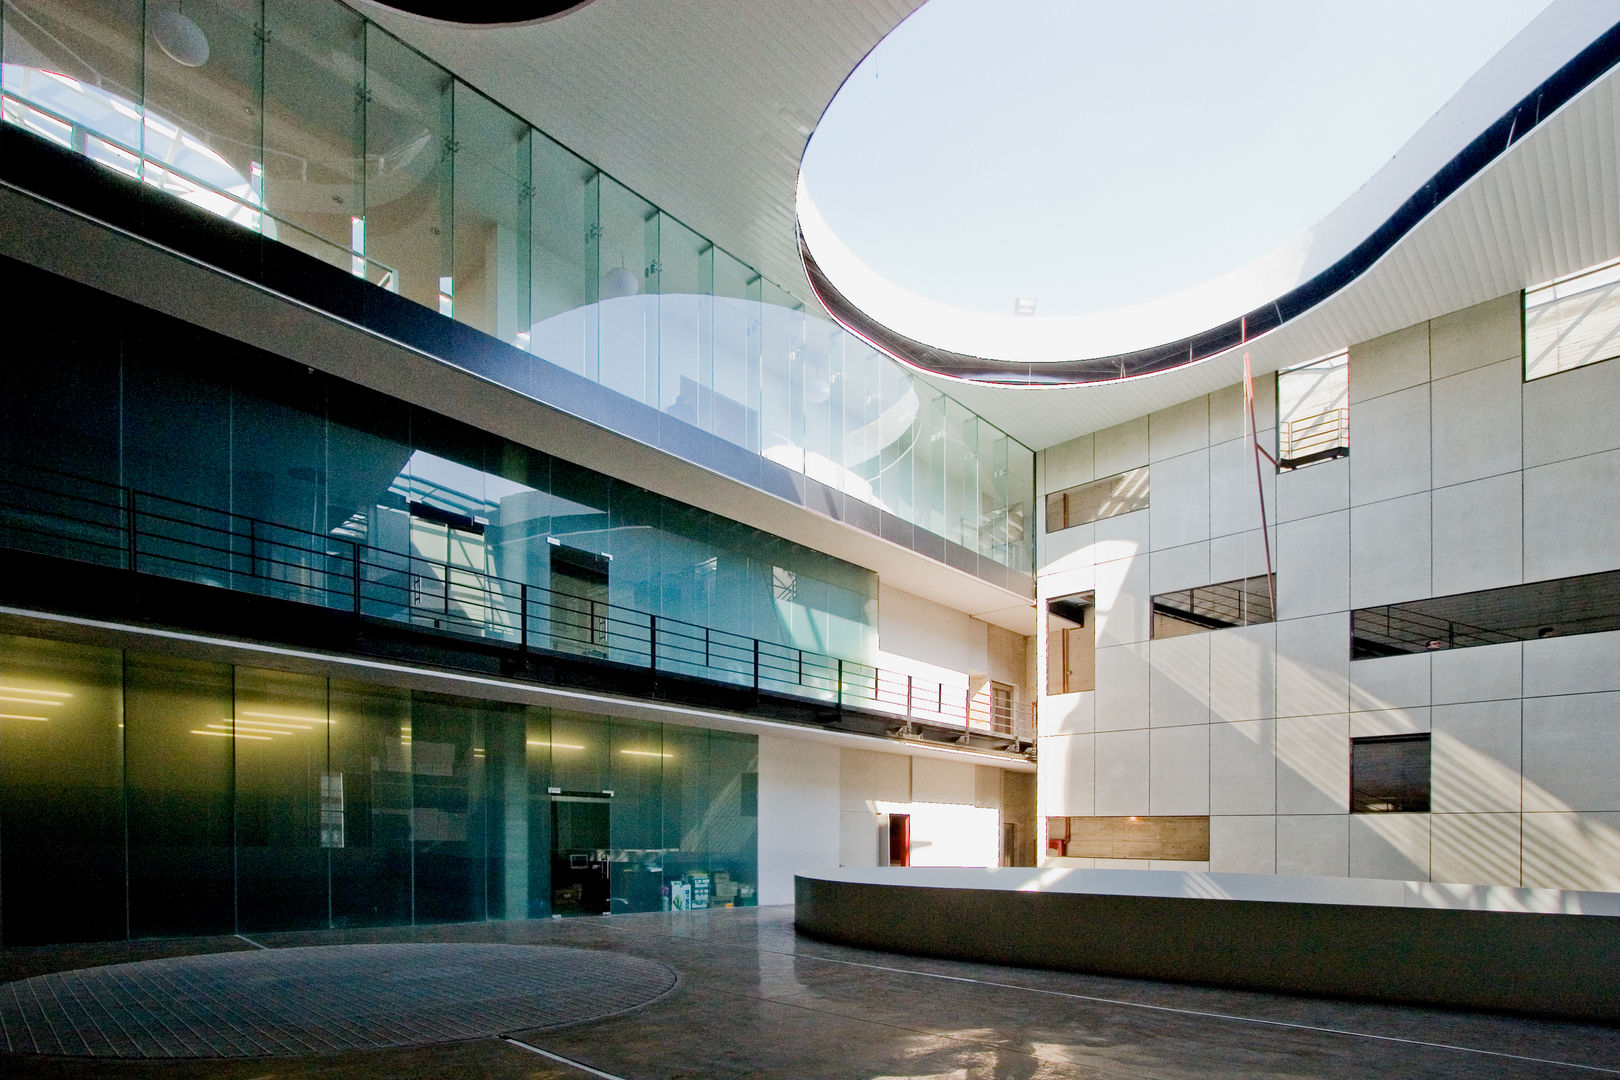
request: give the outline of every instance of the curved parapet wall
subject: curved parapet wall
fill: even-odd
[[[802,174],[798,198],[800,256],[815,295],[836,321],[883,352],[927,372],[958,380],[1014,386],[1064,386],[1121,381],[1174,370],[1235,349],[1300,317],[1348,288],[1423,223],[1429,215],[1506,155],[1527,136],[1620,64],[1620,25],[1611,25],[1612,13],[1567,3],[1545,17],[1490,65],[1353,196],[1295,241],[1206,285],[1118,311],[1034,319],[964,312],[929,303],[927,319],[903,326],[877,312],[879,300],[901,291],[863,270],[815,210]],[[926,321],[931,340],[918,338]]]
[[[1608,1021],[1620,1018],[1620,894],[1406,882],[1177,872],[1042,869],[944,870],[884,868],[796,876],[796,928],[807,935],[857,946],[958,959],[1326,996],[1521,1012]]]

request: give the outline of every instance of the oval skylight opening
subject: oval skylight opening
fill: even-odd
[[[1073,361],[1145,349],[1207,330],[1301,284],[1364,239],[1336,208],[1370,202],[1369,231],[1413,191],[1369,192],[1416,133],[1448,126],[1427,122],[1550,4],[1545,0],[1395,2],[1320,5],[1264,0],[1237,8],[1189,2],[1108,5],[1055,0],[989,5],[967,0],[930,0],[879,44],[854,71],[828,107],[804,154],[799,191],[800,226],[810,257],[845,300],[884,327],[936,348],[1024,363]],[[1414,184],[1420,185],[1505,108],[1488,95],[1432,141],[1455,143]]]

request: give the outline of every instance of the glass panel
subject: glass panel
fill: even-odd
[[[454,236],[455,318],[525,350],[530,342],[531,175],[532,159],[528,124],[459,82],[455,86],[455,209]]]
[[[31,312],[35,317],[12,319],[6,328],[8,361],[0,369],[0,457],[109,483],[119,482],[121,305],[98,292],[69,284],[65,280],[24,271],[18,263],[0,264],[0,291],[14,311]]]
[[[747,300],[744,309],[749,317],[750,345],[762,373],[762,395],[765,400],[767,441],[764,455],[797,472],[808,472],[806,410],[806,359],[803,346],[803,321],[791,310],[767,301],[764,281],[751,269],[739,264],[740,287]],[[770,300],[781,299],[773,288]]]
[[[231,413],[231,488],[234,512],[253,520],[234,522],[236,566],[245,576],[234,585],[308,603],[336,606],[348,599],[346,548],[329,557],[326,458],[325,381],[307,377],[288,380],[277,370],[244,364],[236,371]]]
[[[663,732],[662,785],[662,886],[659,906],[668,910],[672,902],[689,906],[695,873],[709,871],[709,749],[711,732],[669,725]]]
[[[537,357],[593,379],[597,376],[598,295],[600,287],[598,197],[598,174],[594,167],[536,131],[533,137],[533,182],[531,254],[532,265],[531,330],[530,347]]]
[[[663,884],[662,775],[666,752],[662,739],[662,724],[617,720],[611,722],[611,744],[610,857],[610,913],[659,911]]]
[[[666,215],[659,215],[658,229],[659,347],[660,409],[691,425],[711,432],[715,426],[716,396],[711,374],[702,370],[712,363],[707,351],[712,337],[712,299],[713,245]],[[730,415],[729,421],[734,427],[741,418]]]
[[[527,880],[528,918],[545,918],[552,914],[552,809],[549,789],[552,785],[552,727],[549,709],[530,707],[523,713],[528,784],[526,807],[528,822]],[[511,845],[508,845],[509,877],[513,873]],[[507,917],[516,917],[508,904]]]
[[[485,780],[484,816],[486,852],[486,890],[489,919],[522,919],[536,916],[534,899],[549,899],[549,881],[535,881],[534,863],[547,864],[550,838],[542,834],[538,846],[532,832],[535,816],[531,812],[531,800],[543,801],[546,787],[531,780],[531,771],[542,781],[547,777],[544,768],[531,770],[528,741],[530,730],[545,730],[543,710],[486,702],[481,706],[483,729],[481,747],[475,747],[475,758],[482,758]],[[537,727],[532,715],[539,712],[542,725]]]
[[[484,773],[482,749],[480,719],[472,703],[417,691],[412,698],[410,739],[414,798],[413,821],[415,884],[415,917],[418,922],[459,921],[484,918],[486,913],[483,816],[481,812]]]
[[[330,772],[324,781],[321,814],[322,843],[331,856],[332,921],[335,927],[406,924],[412,920],[412,847],[411,703],[409,691],[333,680],[330,689]]]
[[[1015,440],[1007,439],[1008,476],[1007,485],[1009,506],[1007,523],[1008,539],[1008,566],[1027,573],[1033,569],[1034,517],[1034,453]]]
[[[241,667],[235,670],[234,742],[236,747],[235,817],[238,925],[241,931],[320,928],[329,925],[328,850],[342,845],[341,821],[327,815],[341,812],[344,797],[339,776],[328,769],[328,717],[326,680],[320,677]],[[206,728],[230,733],[234,726],[228,722]]]
[[[147,4],[143,180],[149,185],[253,229],[258,229],[263,175],[261,5],[232,3],[223,0],[193,0],[181,14],[206,34],[205,63],[194,63],[177,34],[163,31],[174,9],[158,3]]]
[[[4,89],[7,96],[56,112],[48,102],[36,100],[29,90],[46,90],[47,82],[34,81],[30,72],[49,71],[112,95],[127,105],[141,102],[144,60],[141,0],[7,0],[0,8],[0,52],[4,61]],[[121,138],[139,147],[139,111],[119,129]],[[8,106],[6,121],[24,124],[24,114]],[[53,81],[48,83],[71,93],[73,86]]]
[[[1265,575],[1156,595],[1152,599],[1152,638],[1179,636],[1200,631],[1258,624],[1273,621],[1273,580]]]
[[[377,283],[443,314],[452,314],[454,299],[451,223],[451,82],[446,72],[368,23],[366,38],[366,128],[365,249],[367,258],[379,260],[395,272]]]
[[[1620,630],[1620,570],[1554,579],[1483,591],[1422,599],[1405,603],[1360,609],[1352,612],[1352,659],[1359,659]]]
[[[365,33],[363,20],[343,5],[322,0],[276,0],[265,5],[263,199],[274,225],[274,238],[317,258],[378,283],[393,272],[390,267],[365,261],[365,121],[363,99]]]
[[[611,780],[608,724],[581,714],[553,710],[551,728],[551,787],[557,790],[548,793],[552,843],[552,913],[558,915],[603,914],[609,910],[609,869]]]
[[[212,334],[154,315],[139,315],[125,341],[124,403],[124,483],[137,490],[222,509],[230,506],[230,391],[218,376],[230,368],[221,362],[241,347],[224,343]]]
[[[5,840],[0,847],[0,891],[4,896],[3,941],[8,945],[120,938],[126,935],[122,699],[122,663],[118,651],[8,636],[0,637],[0,814]]]
[[[784,372],[778,369],[762,370],[762,347],[759,305],[754,287],[755,276],[749,268],[717,247],[711,250],[713,303],[712,380],[715,397],[713,432],[730,442],[764,454],[781,464],[791,464],[784,452],[796,443],[788,426],[789,409]],[[761,430],[766,432],[762,449]]]
[[[1351,813],[1427,813],[1430,809],[1431,739],[1429,733],[1384,736],[1351,739]]]
[[[1047,517],[1046,528],[1048,533],[1143,509],[1150,504],[1150,469],[1143,467],[1051,494],[1047,498]]]
[[[601,214],[600,361],[600,383],[640,402],[657,406],[658,313],[656,296],[648,296],[648,278],[657,257],[657,211],[653,206],[613,180],[602,177],[600,197]]]
[[[706,813],[712,906],[751,906],[757,899],[758,770],[756,737],[717,731],[709,733],[710,765]]]
[[[129,934],[134,937],[230,933],[236,929],[234,917],[232,790],[234,774],[234,743],[247,736],[231,732],[232,672],[228,665],[129,653],[125,660],[125,760],[128,810]]]

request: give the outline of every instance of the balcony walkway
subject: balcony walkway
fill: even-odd
[[[329,533],[316,532],[16,462],[0,461],[0,606],[113,619],[318,648],[723,710],[862,734],[947,744],[1027,761],[1036,746],[1033,707],[994,703],[988,686],[945,685],[852,660],[663,616]]]

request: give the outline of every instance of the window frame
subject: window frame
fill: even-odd
[[[1149,640],[1161,640],[1206,631],[1238,628],[1275,622],[1275,573],[1258,575],[1151,595]],[[1202,615],[1196,610],[1197,594],[1230,586],[1240,586],[1238,604],[1239,622],[1228,622],[1211,615]],[[1161,617],[1187,629],[1161,634]],[[1167,598],[1184,596],[1188,598],[1185,607],[1171,607],[1163,601]],[[1255,599],[1263,596],[1265,603],[1257,607],[1250,607]],[[1255,582],[1266,583],[1262,589],[1254,587]]]
[[[1141,466],[1044,495],[1045,521],[1044,533],[1050,534],[1145,509],[1150,505],[1150,467]],[[1110,484],[1109,490],[1102,497],[1083,501],[1078,497]],[[1085,517],[1087,501],[1095,503],[1100,512]],[[1139,480],[1140,491],[1129,490]],[[1120,504],[1117,508],[1107,509],[1114,500]],[[1054,504],[1060,509],[1054,521]],[[1077,503],[1079,508],[1071,510]]]
[[[1350,739],[1349,811],[1353,814],[1413,813],[1430,813],[1432,805],[1433,754],[1432,734],[1426,731],[1374,736],[1354,737]],[[1382,782],[1383,774],[1363,781],[1358,798],[1357,770],[1358,748],[1413,746],[1423,746],[1421,795],[1417,793],[1417,786],[1401,791],[1393,801],[1378,792],[1369,792],[1368,783]],[[1385,770],[1401,774],[1409,768],[1408,763],[1397,759],[1392,755],[1381,755],[1391,760],[1370,762],[1364,768],[1380,766]]]

